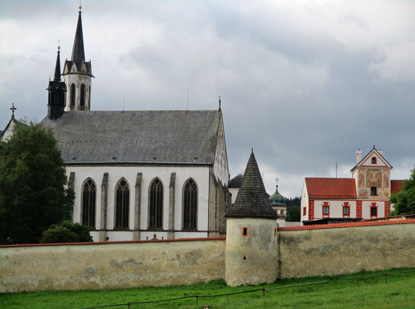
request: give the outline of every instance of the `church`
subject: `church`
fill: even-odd
[[[356,159],[357,163],[351,170],[352,174],[352,178],[306,178],[303,187],[301,202],[301,222],[304,224],[315,224],[327,222],[333,223],[366,219],[375,219],[388,216],[391,209],[389,198],[392,193],[399,192],[403,182],[402,180],[391,180],[391,173],[392,165],[383,157],[383,151],[376,149],[374,145],[373,148],[366,156],[362,158],[362,151],[358,149]]]
[[[62,75],[60,68],[60,51],[58,47],[54,78],[49,81],[48,112],[41,124],[52,129],[62,154],[68,177],[68,184],[76,193],[73,217],[73,221],[90,227],[94,241],[116,241],[215,237],[226,233],[224,215],[231,204],[231,197],[227,187],[229,175],[223,117],[219,102],[219,110],[149,111],[92,111],[91,97],[92,65],[85,58],[81,12],[80,8],[71,59],[65,61]]]

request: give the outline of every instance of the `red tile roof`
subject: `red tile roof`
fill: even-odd
[[[357,198],[355,180],[351,178],[305,178],[307,188],[309,196],[309,198],[323,198],[325,199],[330,198],[355,199]]]
[[[288,231],[309,230],[322,229],[345,228],[349,227],[372,226],[389,225],[398,224],[415,224],[415,219],[410,219],[406,220],[402,220],[382,221],[365,221],[350,223],[325,224],[317,225],[298,226],[294,227],[284,227],[278,228],[278,231]]]
[[[391,193],[396,193],[400,192],[403,184],[403,180],[391,180]]]

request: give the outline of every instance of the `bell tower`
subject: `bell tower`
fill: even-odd
[[[87,62],[85,61],[85,57],[83,37],[81,11],[82,7],[79,5],[79,13],[72,53],[71,60],[66,60],[64,65],[63,78],[67,88],[66,99],[66,104],[65,111],[89,111],[91,106],[91,80],[93,76],[92,73],[91,61]]]
[[[48,118],[54,120],[55,120],[62,116],[65,106],[65,97],[66,87],[65,83],[61,81],[60,76],[60,46],[58,46],[57,57],[54,76],[53,81],[49,80],[49,85],[47,89],[48,91]]]

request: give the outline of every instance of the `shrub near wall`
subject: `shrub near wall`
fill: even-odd
[[[26,291],[58,290],[102,289],[148,286],[160,286],[190,284],[198,282],[205,282],[215,279],[224,278],[225,270],[225,238],[220,238],[205,239],[182,241],[151,241],[100,243],[96,243],[72,245],[67,244],[59,245],[6,246],[0,247],[0,292],[12,293]]]
[[[345,274],[365,270],[370,271],[388,269],[398,267],[415,267],[415,220],[404,220],[402,221],[390,221],[324,225],[283,228],[279,228],[279,252],[280,256],[279,267],[279,278],[296,278],[312,276]]]

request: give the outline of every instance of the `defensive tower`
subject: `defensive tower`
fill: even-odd
[[[277,272],[277,228],[276,221],[277,215],[270,205],[253,151],[252,151],[244,174],[242,187],[238,193],[234,206],[229,210],[225,216],[227,220],[226,253],[226,267],[225,277],[226,281],[229,286],[249,285],[255,285],[263,283],[271,283],[276,280]]]

